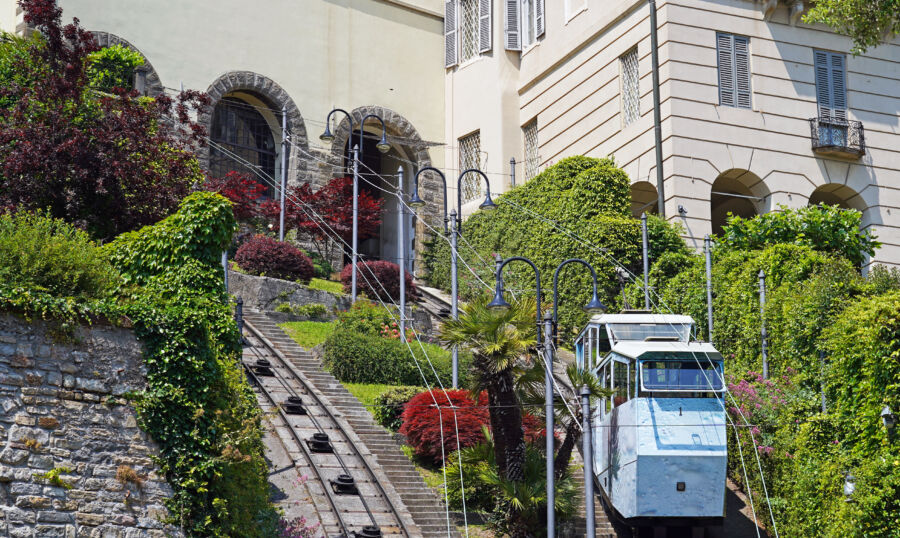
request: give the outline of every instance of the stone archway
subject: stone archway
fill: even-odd
[[[144,92],[147,96],[154,97],[165,92],[165,88],[158,74],[149,59],[136,47],[126,40],[114,34],[103,31],[93,31],[92,33],[100,47],[109,47],[115,45],[120,45],[139,53],[144,60],[144,64],[134,70],[138,73],[143,73],[145,77],[145,88]]]
[[[284,89],[270,78],[250,71],[232,71],[219,76],[209,87],[206,92],[210,99],[210,105],[202,110],[198,116],[198,122],[211,133],[213,114],[216,104],[225,97],[244,94],[265,104],[276,112],[284,109],[287,116],[287,124],[291,143],[289,157],[287,184],[296,184],[306,180],[307,172],[307,163],[310,157],[306,127],[299,109]],[[210,154],[208,146],[198,150],[198,158],[203,169],[209,169],[210,161]]]
[[[742,169],[731,169],[720,173],[712,185],[710,197],[710,213],[712,233],[719,234],[727,220],[729,213],[733,215],[748,218],[764,213],[768,210],[767,201],[770,193],[764,182],[755,173]]]
[[[634,183],[630,186],[631,198],[631,210],[633,218],[640,218],[642,213],[653,214],[658,214],[658,195],[656,187],[652,183],[645,181],[639,181]]]
[[[854,189],[845,185],[830,183],[817,187],[810,197],[808,205],[813,206],[820,204],[835,205],[845,209],[855,209],[864,214],[867,209],[867,205],[865,201]]]

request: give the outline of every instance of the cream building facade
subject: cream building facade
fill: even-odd
[[[337,139],[327,144],[319,139],[329,112],[336,106],[351,112],[355,131],[364,115],[377,114],[385,120],[390,151],[384,155],[374,148],[381,135],[381,124],[372,117],[365,124],[361,188],[384,200],[384,217],[379,236],[361,243],[360,252],[370,258],[395,259],[397,251],[397,199],[379,189],[395,192],[397,169],[403,167],[406,179],[405,192],[411,192],[411,177],[417,168],[443,165],[444,151],[434,151],[444,136],[443,8],[439,0],[272,0],[267,2],[142,0],[103,2],[95,0],[59,0],[65,22],[77,17],[85,28],[96,33],[102,45],[123,43],[140,52],[147,61],[142,83],[148,93],[176,93],[182,88],[206,91],[213,100],[212,108],[200,118],[209,131],[211,147],[200,156],[216,174],[232,169],[247,170],[232,154],[236,154],[267,176],[280,179],[282,148],[281,110],[286,110],[289,137],[288,180],[292,184],[310,181],[319,186],[332,177],[347,175],[347,121],[341,113],[335,114],[332,129]],[[8,32],[26,30],[16,0],[0,0],[0,28]],[[425,196],[443,196],[436,183],[427,180]],[[424,227],[419,222],[417,238],[409,234],[409,252],[421,238]],[[413,215],[407,215],[408,225],[415,225]]]
[[[873,229],[883,245],[872,261],[900,266],[900,39],[855,56],[849,53],[851,41],[820,25],[807,25],[798,20],[807,7],[802,1],[700,0],[657,0],[665,208],[666,218],[682,223],[689,244],[701,248],[704,235],[720,229],[728,211],[745,216],[824,202],[862,210],[864,227]],[[656,177],[651,70],[649,9],[647,0],[447,0],[445,34],[447,163],[476,163],[488,170],[494,192],[510,187],[510,157],[516,158],[516,182],[526,180],[545,167],[570,155],[613,156],[632,179],[633,212],[656,211]],[[478,187],[473,182],[463,192],[476,206]]]

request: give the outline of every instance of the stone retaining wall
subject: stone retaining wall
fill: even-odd
[[[164,478],[157,475],[150,457],[158,452],[154,443],[138,428],[134,409],[122,396],[145,388],[145,370],[141,356],[141,348],[131,331],[107,326],[77,329],[74,338],[56,341],[50,324],[39,322],[30,323],[17,316],[0,313],[0,491],[0,536],[23,537],[150,537],[181,536],[179,531],[159,522],[168,513],[162,502],[172,493]]]
[[[229,294],[236,297],[242,297],[244,308],[263,311],[273,311],[280,303],[289,303],[293,305],[302,305],[314,303],[323,304],[330,310],[347,310],[351,304],[349,296],[340,296],[320,290],[311,289],[301,284],[275,278],[255,276],[229,271]]]

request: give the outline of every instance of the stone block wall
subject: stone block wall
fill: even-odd
[[[135,411],[125,398],[129,392],[145,388],[145,372],[140,345],[130,330],[105,326],[77,329],[74,337],[60,341],[49,324],[40,321],[30,322],[16,316],[0,313],[0,505],[0,536],[23,537],[149,537],[180,536],[181,532],[160,522],[168,513],[162,502],[172,493],[164,478],[158,475],[150,457],[158,452],[152,440],[137,426]]]

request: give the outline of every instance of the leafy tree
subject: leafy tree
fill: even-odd
[[[776,244],[791,244],[807,246],[815,250],[837,254],[860,266],[867,255],[871,257],[880,245],[870,228],[860,231],[861,215],[859,211],[821,204],[792,210],[782,205],[779,211],[756,216],[752,218],[730,217],[716,243],[717,247],[727,250],[753,250]]]
[[[87,58],[89,63],[87,73],[90,83],[94,88],[111,93],[117,89],[126,90],[131,88],[136,67],[144,65],[144,59],[140,53],[122,45],[117,44],[89,53]]]
[[[804,22],[815,23],[825,23],[840,33],[852,37],[854,54],[858,54],[889,40],[900,32],[900,1],[896,0],[818,0],[804,17]]]
[[[136,92],[119,91],[114,95],[98,95],[89,85],[90,54],[98,50],[94,37],[75,22],[62,26],[62,10],[51,0],[21,0],[27,22],[39,30],[42,41],[30,43],[25,53],[5,59],[17,74],[0,89],[0,102],[11,104],[0,110],[0,205],[30,209],[48,209],[52,217],[65,219],[102,240],[159,220],[174,211],[193,183],[202,181],[201,169],[192,151],[203,133],[202,128],[190,120],[191,109],[207,104],[208,98],[195,91],[182,92],[176,101],[163,95],[155,99],[139,98]]]
[[[260,199],[267,191],[266,187],[253,180],[249,173],[241,173],[234,171],[229,171],[224,177],[208,177],[203,186],[206,190],[220,194],[232,202],[235,219],[248,220],[258,216],[260,212]]]

